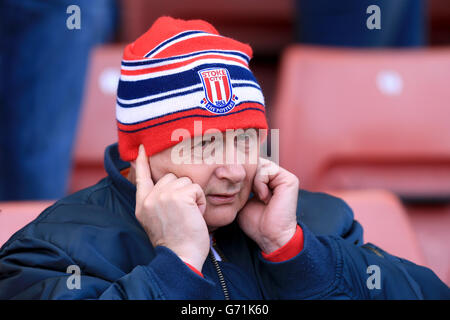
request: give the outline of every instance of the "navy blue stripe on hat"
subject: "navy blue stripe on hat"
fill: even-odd
[[[194,88],[190,90],[182,91],[154,98],[147,99],[139,102],[133,103],[129,103],[131,104],[121,102],[117,99],[117,104],[122,107],[125,108],[131,108],[140,106],[172,98],[179,96],[183,96],[187,94],[198,92],[204,90],[202,86],[198,88]],[[237,83],[233,84],[234,83],[231,84],[233,88],[242,87],[252,87],[261,90],[261,89],[257,84],[243,83]]]
[[[203,64],[186,71],[170,75],[147,79],[134,81],[125,81],[120,79],[119,83],[117,97],[123,100],[129,100],[136,99],[158,94],[169,91],[182,89],[188,87],[199,84],[201,84],[201,80],[197,72],[203,69],[208,68],[217,67],[226,68],[230,74],[231,80],[248,80],[257,83],[257,82],[253,74],[247,69],[243,67],[221,64]]]
[[[196,30],[193,30],[189,31],[183,32],[163,42],[150,51],[145,55],[145,57],[149,57],[150,56],[162,47],[177,39],[193,34],[202,33],[207,34],[207,32],[203,31]]]
[[[213,53],[233,55],[237,56],[245,60],[248,64],[250,60],[248,56],[237,51],[210,50],[203,50],[205,51],[200,51],[193,53],[165,58],[152,59],[136,61],[122,61],[122,66],[130,67],[137,66],[150,65],[168,61],[186,58],[192,57],[208,53]]]

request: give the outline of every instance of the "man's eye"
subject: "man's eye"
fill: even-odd
[[[240,135],[236,137],[236,142],[245,142],[247,138],[247,136],[245,135]]]
[[[251,139],[250,135],[244,134],[236,137],[236,146],[239,147],[244,148],[247,150],[249,148]]]
[[[210,144],[212,142],[210,141],[203,141],[195,145],[194,146],[193,148],[203,148]]]

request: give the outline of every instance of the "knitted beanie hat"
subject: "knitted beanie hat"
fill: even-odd
[[[180,142],[171,139],[174,130],[182,128],[187,130],[192,137],[200,132],[194,132],[194,121],[201,121],[201,134],[210,129],[217,129],[223,133],[228,129],[267,129],[263,94],[259,85],[249,68],[249,62],[252,56],[252,49],[248,45],[220,35],[213,26],[203,20],[191,20],[187,21],[165,17],[161,17],[155,21],[149,30],[135,41],[127,46],[124,51],[117,96],[116,114],[118,127],[119,156],[125,161],[131,161],[137,158],[139,145],[143,144],[149,157]]]

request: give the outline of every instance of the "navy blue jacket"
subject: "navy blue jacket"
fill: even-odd
[[[40,214],[38,218],[16,233],[2,247],[0,253],[0,299],[223,299],[224,297],[216,270],[210,257],[205,262],[202,271],[204,278],[196,274],[169,249],[165,247],[153,248],[144,230],[134,216],[136,188],[119,172],[130,164],[119,159],[117,145],[111,145],[105,151],[105,166],[108,176],[95,185],[60,200]],[[298,221],[304,232],[304,248],[297,256],[284,262],[275,263],[266,261],[261,255],[259,248],[243,233],[235,222],[216,231],[217,244],[227,260],[219,262],[231,299],[420,299],[425,298],[450,299],[450,289],[430,270],[393,256],[370,244],[362,245],[362,227],[354,220],[352,210],[341,200],[326,194],[299,190]],[[379,266],[380,289],[369,285],[371,274],[366,271],[370,265]],[[67,284],[73,277],[70,265],[77,265],[81,272],[79,290]]]

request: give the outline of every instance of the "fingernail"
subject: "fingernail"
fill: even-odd
[[[144,152],[143,148],[144,149],[142,144],[140,144],[138,149],[138,153],[137,158],[142,158],[143,156],[143,150]]]

